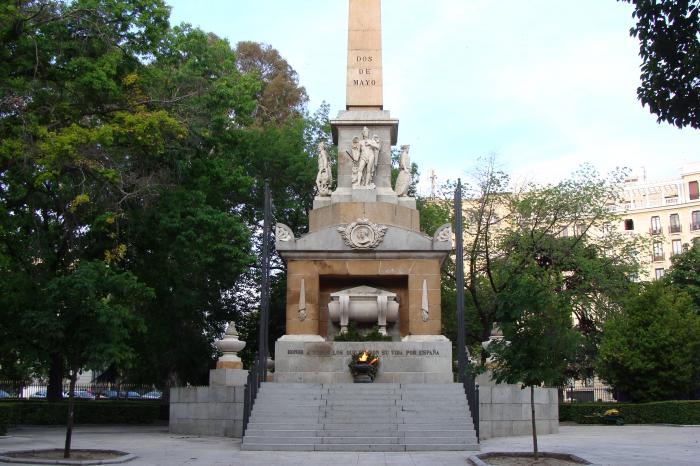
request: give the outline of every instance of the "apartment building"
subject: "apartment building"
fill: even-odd
[[[671,265],[671,257],[680,253],[700,237],[700,162],[682,168],[679,178],[659,181],[647,181],[646,175],[630,177],[624,184],[623,205],[615,207],[620,220],[619,230],[635,234],[650,235],[652,241],[648,259],[642,262],[648,263],[647,275],[641,279],[660,279]]]

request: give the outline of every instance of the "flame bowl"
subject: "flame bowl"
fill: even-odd
[[[372,366],[367,363],[355,363],[353,366],[353,375],[354,383],[372,383],[373,379],[371,375]]]

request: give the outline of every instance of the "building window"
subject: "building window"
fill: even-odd
[[[697,200],[700,198],[700,194],[698,185],[698,181],[692,181],[690,182],[689,183],[689,199],[692,200]]]
[[[700,211],[692,211],[691,216],[691,230],[696,230],[700,229]]]
[[[653,261],[663,261],[664,259],[663,248],[663,244],[659,241],[653,243],[653,247],[652,258]]]
[[[563,227],[560,233],[560,236],[563,237],[568,237],[568,226],[564,226],[566,227]]]
[[[675,213],[671,214],[669,218],[670,222],[669,231],[671,233],[680,233],[681,231],[681,226],[680,221],[679,214]]]
[[[634,223],[632,219],[626,219],[624,222],[625,229],[626,231],[630,231],[634,230]],[[699,219],[700,221],[700,216]]]
[[[682,244],[680,239],[676,239],[672,240],[672,255],[677,255],[682,253],[683,251]]]
[[[655,278],[658,280],[662,278],[664,276],[665,272],[664,268],[656,268],[655,271]]]
[[[655,235],[661,234],[661,226],[660,217],[658,216],[652,216],[651,219],[651,223],[650,234]]]

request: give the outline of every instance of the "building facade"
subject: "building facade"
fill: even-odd
[[[700,162],[682,168],[679,178],[660,181],[647,181],[645,176],[632,177],[625,181],[623,192],[623,204],[615,207],[619,220],[619,229],[630,234],[650,235],[651,245],[647,257],[640,258],[645,266],[646,276],[641,276],[642,281],[660,279],[671,265],[671,258],[682,252],[700,237]]]

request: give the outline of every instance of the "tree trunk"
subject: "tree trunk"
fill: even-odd
[[[47,401],[59,401],[64,397],[62,396],[63,390],[63,356],[59,353],[53,353],[50,355],[49,370],[49,380],[47,390]]]
[[[73,426],[74,420],[74,403],[75,387],[77,379],[77,369],[72,369],[70,377],[70,385],[68,401],[68,413],[66,435],[64,453],[64,458],[70,458],[70,454],[72,435]]]
[[[532,385],[530,386],[531,402],[531,409],[532,427],[533,445],[533,449],[534,459],[537,461],[539,458],[538,446],[537,442],[536,423],[535,413],[534,394],[534,386]]]

